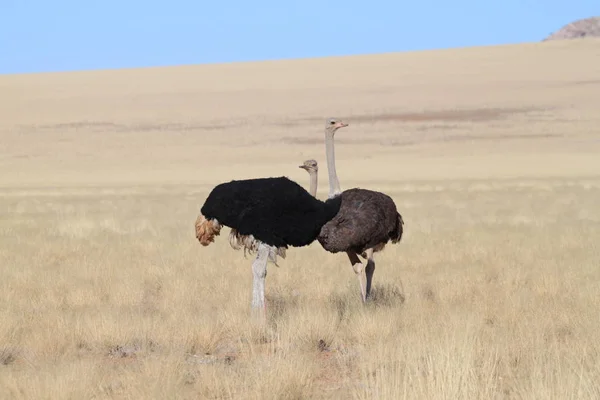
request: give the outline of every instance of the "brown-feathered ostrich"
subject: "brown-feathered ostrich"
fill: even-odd
[[[276,264],[278,255],[285,259],[285,251],[289,246],[298,247],[309,245],[316,239],[323,225],[334,217],[340,209],[341,199],[329,199],[323,202],[311,195],[301,186],[286,177],[272,177],[255,179],[235,180],[217,185],[208,196],[195,223],[196,237],[203,246],[207,246],[214,241],[214,237],[219,235],[223,225],[231,228],[229,243],[235,249],[243,248],[245,252],[258,253],[252,267],[253,273],[253,281],[252,308],[259,310],[264,319],[265,304],[264,295],[268,261]]]
[[[326,123],[325,132],[327,162],[329,177],[329,200],[341,198],[341,206],[335,217],[323,225],[317,239],[324,249],[332,253],[346,252],[358,278],[363,302],[369,297],[375,268],[374,253],[382,251],[388,242],[396,243],[400,241],[403,233],[403,218],[398,212],[394,201],[387,195],[380,192],[357,188],[341,191],[335,167],[334,136],[337,130],[349,126],[342,121],[331,117]],[[308,160],[304,168],[311,174],[311,194],[316,195],[316,188],[318,168],[315,160]],[[362,274],[363,265],[358,256],[359,254],[368,261],[364,269],[366,276],[366,288],[363,284]],[[314,181],[314,193],[312,190]]]

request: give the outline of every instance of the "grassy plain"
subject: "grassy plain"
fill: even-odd
[[[321,59],[143,69],[0,76],[0,397],[8,399],[193,399],[202,398],[269,399],[331,398],[389,399],[600,399],[600,78],[600,40],[585,40]],[[204,198],[215,184],[232,179],[285,175],[308,187],[308,175],[296,166],[309,157],[321,162],[319,197],[327,196],[323,133],[325,117],[343,117],[351,125],[337,135],[338,172],[344,189],[357,186],[385,191],[394,198],[406,223],[403,241],[378,254],[373,302],[361,305],[356,278],[345,256],[325,253],[318,244],[290,250],[278,269],[270,264],[267,280],[269,331],[261,332],[249,322],[251,260],[228,246],[225,230],[213,245],[203,248],[194,238],[193,224]]]

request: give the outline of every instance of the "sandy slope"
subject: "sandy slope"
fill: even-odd
[[[345,117],[352,127],[338,136],[340,172],[346,181],[428,179],[584,175],[597,173],[596,153],[600,147],[596,132],[600,119],[599,40],[574,41],[339,58],[125,70],[0,76],[0,167],[6,172],[0,178],[2,186],[140,183],[211,183],[230,177],[283,174],[300,179],[302,171],[295,168],[295,163],[311,156],[324,163],[322,128],[326,116]]]

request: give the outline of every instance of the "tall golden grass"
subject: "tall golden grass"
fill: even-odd
[[[0,76],[0,389],[0,399],[195,399],[199,398],[256,399],[345,398],[364,399],[600,399],[600,247],[600,142],[596,136],[600,120],[599,40],[585,40],[356,57],[113,71]],[[351,125],[337,135],[338,172],[344,189],[357,186],[384,191],[393,197],[406,223],[403,240],[377,255],[372,302],[361,304],[356,277],[346,257],[325,252],[318,243],[289,250],[278,268],[270,264],[267,279],[268,324],[263,330],[250,319],[251,259],[230,248],[224,231],[211,246],[201,247],[192,227],[204,199],[215,184],[232,179],[285,175],[308,187],[308,175],[296,166],[311,157],[321,162],[319,197],[325,198],[327,181],[322,129],[327,116],[343,117]]]

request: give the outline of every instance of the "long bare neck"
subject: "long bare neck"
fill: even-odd
[[[309,172],[310,178],[310,187],[309,192],[312,196],[316,198],[317,189],[318,185],[318,172],[313,170]]]
[[[325,133],[326,145],[326,150],[327,164],[329,179],[329,199],[341,193],[341,189],[337,175],[335,164],[334,137],[334,134],[327,132]]]

